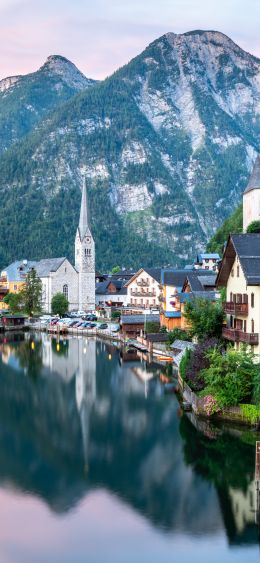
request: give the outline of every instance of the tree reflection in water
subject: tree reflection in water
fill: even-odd
[[[155,526],[168,533],[182,532],[186,534],[215,534],[225,526],[230,542],[251,542],[257,539],[253,508],[254,449],[235,436],[217,431],[211,438],[196,430],[186,416],[180,419],[178,402],[175,396],[164,396],[164,388],[160,381],[161,368],[140,363],[137,359],[125,362],[117,349],[95,340],[82,338],[60,341],[47,337],[42,338],[28,335],[22,343],[7,342],[1,344],[0,379],[0,480],[39,496],[57,513],[65,513],[75,506],[91,489],[103,488],[116,494],[149,520]],[[21,372],[34,377],[34,382],[28,377],[20,377]]]

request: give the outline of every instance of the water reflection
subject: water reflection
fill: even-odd
[[[164,387],[160,381],[161,368],[140,362],[137,357],[125,360],[116,348],[93,339],[62,339],[58,341],[48,336],[25,335],[23,341],[12,336],[0,342],[0,484],[2,488],[11,487],[39,496],[57,514],[66,514],[77,507],[79,502],[94,490],[105,490],[117,496],[159,530],[167,534],[180,533],[194,537],[217,536],[224,529],[230,544],[247,545],[257,542],[257,528],[255,524],[254,456],[253,439],[251,433],[227,432],[196,421],[192,416],[179,416],[179,405],[174,395],[164,397]]]

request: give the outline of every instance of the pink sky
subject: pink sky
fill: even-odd
[[[0,29],[1,45],[0,78],[12,75],[34,71],[42,65],[50,54],[61,54],[73,62],[88,76],[94,78],[104,78],[140,52],[152,41],[164,33],[171,31],[180,33],[194,29],[214,29],[226,33],[243,48],[256,56],[260,56],[259,24],[260,18],[260,0],[188,0],[123,0],[73,0],[0,0]]]

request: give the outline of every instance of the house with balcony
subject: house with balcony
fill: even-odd
[[[105,307],[125,307],[127,304],[127,289],[125,286],[125,280],[120,280],[113,278],[107,278],[106,280],[96,284],[96,306],[100,308]]]
[[[133,308],[150,309],[155,308],[159,310],[161,290],[161,268],[148,268],[146,269],[142,268],[124,284],[127,289],[127,305]]]
[[[227,317],[227,324],[223,329],[223,336],[228,340],[234,343],[237,350],[244,344],[248,345],[250,350],[256,355],[260,356],[260,234],[236,234],[229,236],[224,253],[223,258],[216,282],[218,288],[226,287],[227,300],[224,306]]]
[[[220,261],[220,257],[218,253],[201,253],[197,255],[196,263],[195,261],[194,265],[194,269],[202,269],[206,270],[217,271],[218,269],[218,265]]]

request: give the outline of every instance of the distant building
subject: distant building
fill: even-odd
[[[258,154],[255,163],[254,167],[247,186],[243,195],[243,231],[246,232],[247,228],[252,222],[257,220],[260,221],[260,154]]]
[[[141,268],[138,272],[127,281],[125,285],[127,288],[127,305],[140,308],[152,308],[154,307],[159,309],[161,289],[160,287],[161,283],[161,268]]]
[[[130,315],[122,315],[120,323],[121,327],[122,334],[124,338],[131,338],[135,339],[138,336],[140,336],[141,332],[146,332],[146,327],[147,323],[151,322],[160,324],[160,319],[159,315],[155,314],[137,314],[137,315],[134,314]]]
[[[202,269],[206,270],[217,271],[218,267],[218,263],[220,262],[220,255],[217,253],[201,253],[197,255],[196,263],[195,261],[194,268],[197,269]]]
[[[109,278],[102,282],[96,284],[96,307],[122,307],[127,305],[127,289],[125,286],[125,281],[114,279],[114,275],[112,278]]]

